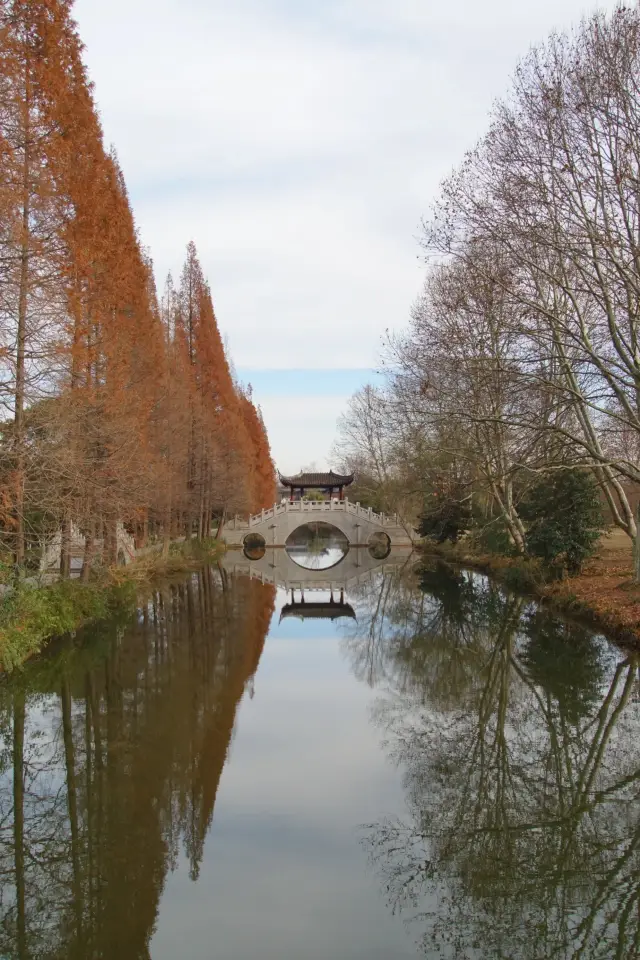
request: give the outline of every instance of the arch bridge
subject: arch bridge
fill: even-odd
[[[333,499],[328,501],[286,500],[247,519],[235,518],[227,523],[224,529],[223,536],[228,546],[242,546],[249,534],[262,536],[267,546],[285,546],[288,539],[295,530],[307,524],[317,522],[327,523],[336,528],[344,535],[351,546],[367,546],[373,534],[383,533],[388,535],[390,546],[405,546],[413,544],[412,532],[404,527],[396,515],[388,516],[344,499]]]

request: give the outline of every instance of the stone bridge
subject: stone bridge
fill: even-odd
[[[228,522],[223,531],[223,538],[229,546],[242,546],[248,534],[259,535],[264,539],[266,546],[283,546],[294,531],[305,524],[316,522],[328,523],[343,533],[351,546],[367,546],[373,534],[383,533],[388,536],[391,547],[412,545],[413,541],[412,531],[401,524],[397,516],[387,516],[346,500],[333,499],[319,502],[308,500],[284,501],[245,520],[236,518]]]

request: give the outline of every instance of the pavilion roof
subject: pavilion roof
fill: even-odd
[[[289,477],[279,474],[280,480],[284,486],[305,487],[325,487],[332,486],[337,487],[350,485],[354,480],[354,474],[343,475],[335,473],[332,470],[328,472],[301,473],[295,476]]]

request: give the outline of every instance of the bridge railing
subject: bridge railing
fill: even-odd
[[[254,527],[285,513],[294,513],[316,515],[337,512],[346,512],[381,526],[397,526],[399,522],[397,515],[388,516],[383,513],[378,513],[369,508],[362,507],[359,502],[353,503],[347,499],[343,500],[334,499],[329,501],[311,501],[304,500],[292,501],[286,500],[251,516],[247,521],[236,517],[229,524],[234,529],[245,529]]]
[[[353,503],[347,499],[343,500],[334,499],[330,501],[311,501],[304,500],[292,501],[286,500],[249,517],[248,520],[236,517],[228,522],[228,527],[233,530],[244,530],[252,528],[286,513],[295,513],[314,516],[335,512],[348,513],[383,527],[394,527],[399,525],[398,515],[388,516],[383,513],[377,513],[370,508],[362,507],[359,502]]]

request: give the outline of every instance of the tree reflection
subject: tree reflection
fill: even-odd
[[[376,584],[386,608],[382,624],[372,597],[366,598],[376,630],[375,676],[383,691],[373,713],[404,776],[408,809],[407,819],[386,819],[365,828],[364,839],[392,907],[421,929],[420,940],[426,954],[460,958],[630,958],[640,955],[640,761],[638,741],[638,667],[635,658],[618,655],[601,639],[581,628],[549,618],[524,599],[507,594],[480,576],[430,569],[419,577],[424,594],[410,583],[387,581]],[[365,676],[372,634],[351,632],[344,644],[358,675]]]
[[[193,575],[185,585],[168,585],[153,594],[133,624],[94,628],[89,640],[68,640],[0,687],[0,956],[24,958],[147,958],[165,877],[184,850],[193,879],[198,877],[206,834],[211,824],[219,781],[233,733],[238,703],[256,671],[274,606],[274,589],[251,580],[236,581],[232,591],[217,570],[209,569]]]

